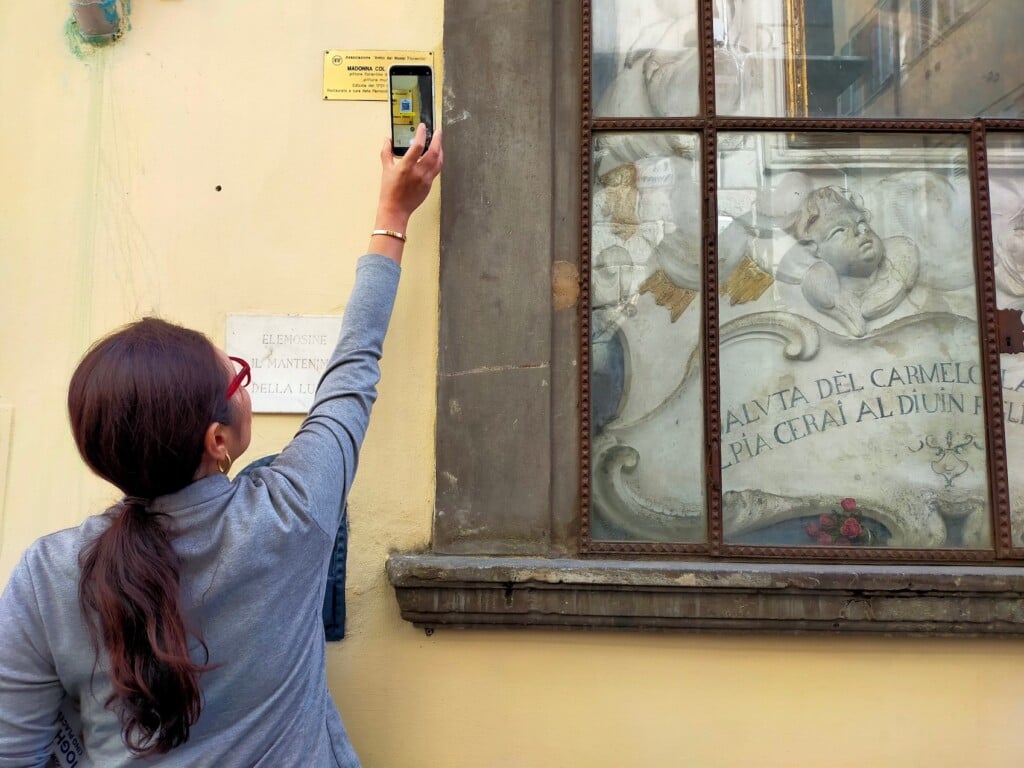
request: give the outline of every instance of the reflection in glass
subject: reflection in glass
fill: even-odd
[[[1016,0],[715,0],[717,63],[721,57],[731,59],[730,71],[737,72],[739,98],[728,92],[717,103],[718,114],[740,116],[815,116],[957,118],[981,115],[1018,118],[1024,115],[1024,49],[1019,44],[1019,30],[1024,27],[1024,4]]]
[[[696,0],[593,0],[593,112],[595,117],[641,117],[692,116],[698,114],[700,73]]]
[[[701,302],[701,206],[698,139],[694,134],[656,133],[603,133],[596,136],[593,147],[591,257],[591,419],[592,533],[594,540],[630,540],[696,542],[706,540],[704,491]]]
[[[723,519],[726,543],[826,547],[982,548],[991,547],[982,383],[965,136],[730,134],[719,153],[720,375],[722,447]]]
[[[1001,309],[1024,310],[1024,136],[1016,134],[989,134],[988,149],[994,266],[997,292],[997,306]],[[1001,357],[1003,409],[1010,498],[1013,547],[1024,547],[1024,355],[1004,353]]]

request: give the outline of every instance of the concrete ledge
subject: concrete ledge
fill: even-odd
[[[387,561],[387,573],[396,593],[403,618],[422,628],[453,627],[572,627],[687,630],[691,631],[959,636],[1024,636],[1024,569],[982,566],[814,565],[562,559],[411,554],[393,554]]]

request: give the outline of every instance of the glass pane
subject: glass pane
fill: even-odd
[[[959,136],[723,134],[719,156],[720,342],[724,530],[727,543],[785,546],[935,548],[990,548],[992,540],[986,464],[984,411],[971,221],[967,138]]]
[[[692,134],[646,133],[605,133],[596,136],[593,147],[591,257],[591,417],[592,535],[595,540],[636,540],[697,543],[706,539],[703,460],[702,313],[700,297],[702,282],[701,182],[698,138]]]
[[[989,135],[988,154],[997,303],[1000,309],[1024,310],[1024,135]],[[1013,547],[1024,547],[1024,354],[1005,354],[1001,355],[1005,434],[1010,493]]]
[[[593,111],[595,118],[693,116],[699,112],[700,64],[699,60],[697,6],[696,0],[592,0],[592,55]]]
[[[1019,43],[1019,32],[1024,26],[1024,4],[1018,0],[716,0],[716,35],[721,54],[731,59],[730,72],[739,72],[739,99],[732,92],[717,100],[717,110],[722,115],[959,118],[984,115],[1019,118],[1024,114],[1024,48]]]

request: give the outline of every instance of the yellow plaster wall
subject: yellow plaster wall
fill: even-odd
[[[67,3],[0,3],[0,431],[0,491],[6,479],[0,522],[0,583],[32,539],[99,511],[115,497],[110,488],[86,475],[71,443],[62,406],[67,378],[89,341],[120,323],[151,311],[201,329],[221,343],[228,312],[332,314],[341,310],[373,216],[380,145],[386,133],[386,104],[321,102],[321,52],[327,48],[441,50],[442,1],[382,0],[377,2],[134,0],[131,32],[110,49],[78,57],[64,36]],[[382,565],[388,552],[424,546],[429,536],[432,496],[436,338],[438,206],[436,194],[414,222],[399,301],[385,352],[382,390],[351,501],[349,639],[329,647],[329,682],[367,768],[411,767],[718,766],[1017,766],[1024,746],[1024,644],[1016,642],[717,637],[668,634],[442,631],[429,638],[401,620]],[[296,418],[259,416],[250,458],[278,449],[297,425]]]

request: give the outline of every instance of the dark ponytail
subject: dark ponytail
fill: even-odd
[[[120,718],[124,743],[136,755],[153,757],[186,742],[203,706],[198,676],[211,667],[193,661],[189,653],[189,632],[182,608],[180,562],[172,544],[171,520],[150,510],[150,499],[179,490],[191,482],[203,457],[205,432],[212,422],[230,423],[231,411],[225,392],[230,373],[212,345],[202,334],[149,317],[103,339],[90,349],[72,376],[68,399],[70,420],[78,449],[90,468],[128,494],[123,502],[106,511],[111,525],[82,551],[79,599],[94,644],[108,653],[113,691],[106,703]]]

